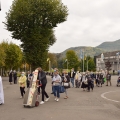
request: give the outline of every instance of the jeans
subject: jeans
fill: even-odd
[[[65,89],[65,93],[67,97],[68,96],[67,93],[67,89]]]
[[[70,78],[73,88],[74,86],[74,78]]]
[[[57,96],[57,98],[60,98],[60,88],[59,87],[61,86],[53,86],[53,90],[55,98]],[[58,95],[56,95],[56,94],[57,94]]]

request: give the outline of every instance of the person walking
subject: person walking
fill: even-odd
[[[20,99],[21,98],[23,98],[25,93],[26,80],[25,72],[22,72],[18,82],[19,82],[20,89],[21,95]]]
[[[90,87],[92,90],[93,91],[94,84],[93,79],[91,76],[90,77],[89,75],[87,79],[88,87],[88,92],[90,92]]]
[[[27,84],[27,88],[30,88],[31,79],[32,77],[32,73],[31,75],[29,71],[28,71],[26,76],[27,80],[26,79]]]
[[[14,84],[17,84],[17,72],[14,70],[13,72]]]
[[[41,67],[39,67],[38,69],[37,67],[38,73],[37,79],[41,87],[42,93],[42,102],[41,100],[40,104],[44,104],[45,103],[44,100],[44,96],[46,96],[46,101],[45,99],[46,103],[48,101],[50,97],[48,95],[45,90],[47,83],[46,73],[43,71]]]
[[[62,80],[61,82],[61,78],[59,74],[57,69],[55,70],[54,71],[54,76],[52,82],[53,80],[53,89],[55,90],[53,90],[55,98],[55,102],[56,100],[58,103],[60,96],[60,87]]]
[[[76,88],[79,88],[80,87],[81,77],[81,73],[80,75],[79,71],[77,71],[75,77],[75,82]]]
[[[62,80],[65,91],[66,98],[65,96],[64,99],[67,99],[68,97],[67,89],[70,88],[70,84],[69,81],[70,83],[70,78],[67,72],[65,70],[63,73]]]
[[[9,73],[9,83],[12,84],[12,76],[13,74],[12,69]]]
[[[72,82],[72,87],[74,87],[74,79],[76,72],[75,74],[74,68],[72,68],[69,76],[70,76],[71,84]]]
[[[88,87],[87,78],[86,74],[85,73],[84,71],[81,79],[81,83],[82,81],[81,89],[82,87],[84,92],[85,90],[85,88]]]
[[[104,76],[102,72],[101,72],[99,76],[99,85],[101,85],[101,88],[104,80]]]
[[[108,81],[110,83],[110,87],[112,85],[111,82],[111,73],[110,75],[109,70],[106,75],[107,85],[105,86],[108,86]]]

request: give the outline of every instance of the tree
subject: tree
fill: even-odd
[[[53,45],[56,40],[55,37],[54,32],[53,30],[55,26],[56,28],[58,23],[59,24],[65,21],[66,21],[68,13],[67,7],[63,5],[63,3],[59,0],[14,0],[12,5],[6,17],[6,22],[4,22],[5,25],[7,30],[11,32],[13,38],[21,41],[22,43],[21,47],[23,48],[23,52],[25,53],[26,57],[28,63],[35,67],[38,66],[44,67],[46,63],[47,55],[48,50],[49,46]]]
[[[93,58],[89,56],[84,56],[84,72],[85,70],[86,72],[88,67],[88,71],[96,71],[95,70],[96,68],[95,63]],[[83,70],[83,58],[80,62],[80,66],[82,72]]]
[[[79,62],[78,57],[74,51],[72,50],[70,50],[66,52],[66,58],[68,63],[68,67],[69,69],[74,68],[76,70],[77,70],[79,66]],[[65,68],[67,68],[67,64],[65,62],[64,64]]]
[[[1,68],[5,66],[5,62],[6,54],[6,50],[8,46],[8,42],[7,44],[4,40],[0,45],[0,66]]]
[[[6,48],[6,53],[5,64],[6,68],[13,69],[17,68],[21,65],[22,61],[22,54],[23,54],[20,48],[18,48],[20,47],[12,43],[11,42],[8,46],[7,50]]]
[[[50,60],[50,64],[51,68],[56,68],[57,66],[57,59],[55,54],[53,53],[48,53],[48,58],[46,59],[49,59],[45,62],[47,62],[46,66],[46,70],[49,70],[49,62]]]
[[[48,53],[48,58],[49,58],[51,62],[51,66],[52,68],[56,68],[57,66],[57,59],[55,54],[53,53]]]
[[[91,71],[95,71],[96,70],[96,66],[94,62],[94,59],[92,57],[88,62],[88,70]]]

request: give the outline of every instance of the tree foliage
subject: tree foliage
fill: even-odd
[[[0,44],[0,67],[4,67],[5,65],[6,54],[6,50],[8,47],[8,43],[4,41]]]
[[[6,67],[10,69],[17,68],[21,65],[22,59],[22,52],[20,48],[18,48],[20,47],[12,43],[11,42],[6,50],[6,54],[5,65],[8,66]]]
[[[57,60],[56,55],[52,53],[48,53],[48,58],[49,58],[51,62],[51,66],[52,68],[56,68],[57,66]]]
[[[3,67],[7,69],[17,68],[21,65],[22,59],[22,52],[20,48],[18,48],[20,47],[12,43],[10,43],[3,41],[0,45],[0,50],[1,48],[0,55],[1,55],[0,60],[0,67]]]
[[[88,71],[86,70],[91,71],[95,71],[96,70],[96,66],[93,58],[89,56],[85,56],[84,59],[84,71]],[[80,66],[82,72],[83,70],[83,58],[80,62]],[[88,69],[87,70],[87,68],[88,68]]]
[[[73,69],[77,70],[79,66],[79,62],[78,57],[74,51],[73,50],[69,50],[68,52],[67,50],[66,57],[68,64],[68,69],[75,68]],[[65,62],[64,64],[67,69],[67,63]]]
[[[21,41],[22,43],[21,47],[22,47],[24,52],[26,56],[27,62],[33,66],[40,66],[44,67],[46,62],[48,49],[50,45],[53,45],[56,40],[55,37],[53,28],[57,26],[57,24],[61,23],[65,21],[66,21],[68,13],[67,7],[63,5],[64,4],[59,1],[61,0],[14,0],[12,5],[6,17],[6,22],[4,22],[6,29],[12,33],[12,37],[16,39]]]

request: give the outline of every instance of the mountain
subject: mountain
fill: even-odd
[[[115,40],[117,41],[109,42],[105,42],[96,47],[97,48],[102,49],[106,51],[115,51],[120,50],[120,40]]]
[[[83,49],[85,54],[85,56],[89,56],[93,57],[105,52],[113,51],[117,51],[120,50],[120,40],[115,40],[117,41],[109,42],[104,42],[98,46],[94,47],[81,46],[77,47],[73,47],[69,48],[64,51],[60,53],[57,53],[56,55],[59,59],[64,58],[65,58],[66,54],[66,53],[68,50],[72,50],[75,51],[75,52],[80,59],[80,50]]]
[[[75,52],[80,59],[80,50],[84,50],[84,52],[85,56],[89,56],[93,57],[100,54],[101,53],[106,52],[106,51],[98,48],[92,47],[81,46],[79,47],[72,47],[58,54],[56,54],[59,59],[64,58],[65,58],[66,54],[66,53],[68,50],[72,50],[75,51]]]

